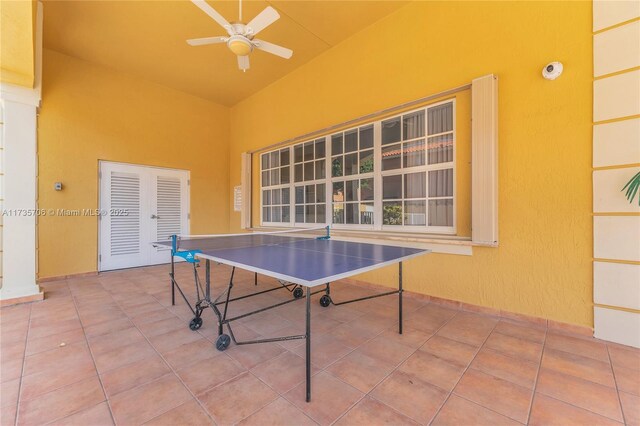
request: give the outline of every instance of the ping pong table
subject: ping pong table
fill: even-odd
[[[429,252],[431,250],[336,240],[330,238],[330,226],[319,228],[289,231],[180,237],[173,235],[171,241],[157,242],[155,246],[171,247],[171,273],[172,303],[175,304],[175,290],[177,289],[195,316],[188,326],[193,330],[199,329],[203,322],[201,313],[209,307],[217,319],[218,335],[215,345],[218,350],[223,351],[232,343],[242,345],[301,339],[306,340],[306,401],[311,401],[311,295],[323,293],[319,301],[321,307],[336,306],[391,295],[398,294],[398,305],[399,333],[402,334],[402,262]],[[242,341],[236,339],[230,323],[296,301],[305,295],[306,299],[305,307],[306,321],[304,334]],[[344,301],[334,301],[331,294],[330,284],[335,281],[394,264],[398,264],[398,289]],[[293,298],[229,318],[229,303],[276,290],[286,288],[294,294]],[[256,273],[256,285],[258,273],[280,281],[281,287],[275,287],[232,298],[233,280],[236,268]],[[197,301],[192,305],[176,280],[174,261],[177,257],[193,264]],[[213,298],[211,291],[211,262],[232,266],[231,276],[225,290]],[[201,259],[205,262],[205,285],[203,289],[196,268]],[[224,333],[225,326],[229,334]]]

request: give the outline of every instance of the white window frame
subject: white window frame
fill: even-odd
[[[378,231],[386,232],[452,235],[457,234],[457,158],[457,103],[455,97],[430,104],[387,117],[382,118],[353,127],[293,144],[285,148],[280,148],[260,153],[258,162],[260,170],[259,176],[260,194],[260,225],[266,227],[291,227],[302,228],[318,226],[318,223],[295,223],[295,187],[300,185],[325,184],[325,224],[330,225],[337,230]],[[383,215],[382,180],[384,176],[404,174],[422,172],[427,173],[426,198],[427,225],[422,226],[394,225],[382,225]],[[419,111],[425,111],[425,165],[382,171],[382,122],[396,117],[400,117]],[[374,142],[374,171],[370,173],[360,173],[348,176],[332,177],[332,135],[356,130],[373,124]],[[333,182],[367,179],[372,177],[374,181],[374,221],[373,225],[365,224],[333,224]],[[452,103],[453,125],[453,145],[452,162],[428,165],[428,138],[442,134],[448,134],[452,132],[428,135],[428,109],[449,103]],[[294,147],[310,142],[325,138],[325,178],[295,183],[295,170]],[[264,188],[262,180],[262,155],[284,149],[290,149],[290,183]],[[290,222],[265,222],[263,215],[263,190],[284,188],[290,187]],[[428,173],[431,171],[452,169],[453,177],[453,197],[429,197]],[[429,201],[439,199],[453,198],[453,215],[451,227],[441,226],[428,226]],[[405,142],[402,138],[399,142],[401,148]],[[355,203],[361,204],[361,199]],[[355,152],[359,155],[360,149]],[[402,197],[401,202],[406,201]]]

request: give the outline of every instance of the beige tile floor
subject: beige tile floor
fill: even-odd
[[[406,424],[502,425],[511,424],[640,424],[640,351],[583,337],[567,335],[488,316],[456,310],[405,296],[405,334],[397,335],[397,298],[389,297],[338,307],[320,308],[315,296],[312,309],[313,392],[311,404],[304,401],[304,340],[237,347],[232,345],[226,352],[219,352],[211,345],[217,334],[212,313],[204,312],[205,326],[195,333],[186,326],[192,315],[181,301],[171,307],[166,265],[46,283],[46,301],[1,309],[1,425],[22,424],[132,425],[137,424],[176,425],[196,424],[291,425],[336,424],[345,425]],[[240,339],[303,333],[304,303],[300,301],[239,321],[233,328]],[[234,304],[232,314],[292,297],[287,291],[280,290]],[[356,297],[371,291],[340,282],[333,287],[335,299]],[[235,295],[255,290],[251,273],[237,273]],[[178,267],[178,278],[192,296],[192,275],[186,264]],[[231,270],[218,265],[214,267],[215,289],[222,288]],[[272,287],[275,283],[261,276],[259,288]]]

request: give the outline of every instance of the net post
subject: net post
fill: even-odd
[[[170,271],[171,279],[171,300],[172,306],[175,306],[175,270],[174,257],[176,252],[177,246],[177,236],[172,234],[171,239],[171,273]]]
[[[305,335],[306,345],[306,402],[310,402],[311,396],[311,337],[310,314],[311,288],[307,286],[306,293],[306,331]]]
[[[399,262],[399,279],[398,284],[399,306],[399,334],[403,333],[403,286],[402,279],[403,281],[402,273],[403,275],[402,266],[402,262]]]

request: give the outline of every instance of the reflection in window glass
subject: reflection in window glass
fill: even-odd
[[[304,163],[304,179],[305,181],[314,180],[314,163],[312,162],[306,162],[308,163]]]
[[[326,221],[326,208],[324,204],[322,204],[316,206],[316,223],[325,223]]]
[[[428,138],[428,158],[429,164],[438,164],[453,161],[453,133],[445,134]]]
[[[267,207],[264,207],[263,210],[263,221],[267,222],[271,222],[271,208]]]
[[[309,142],[304,144],[304,161],[306,161],[313,160],[314,156],[314,144],[313,142]]]
[[[358,204],[356,203],[346,203],[345,206],[345,220],[347,224],[358,224],[359,214]]]
[[[453,196],[453,169],[447,169],[443,170],[429,171],[429,197],[440,197]]]
[[[286,184],[290,183],[289,176],[289,167],[284,167],[280,169],[280,183],[282,184]]]
[[[383,177],[383,199],[402,199],[402,175],[395,175],[393,176],[387,176]]]
[[[269,155],[267,152],[266,154],[262,154],[261,159],[261,166],[262,170],[269,169]]]
[[[280,176],[279,169],[273,169],[271,170],[271,174],[270,181],[271,185],[276,185],[280,184]]]
[[[361,203],[360,206],[360,224],[372,225],[374,222],[374,207],[373,203]]]
[[[315,141],[315,158],[317,159],[324,158],[325,156],[325,139],[323,138],[324,139],[319,139]]]
[[[400,117],[396,117],[388,120],[382,121],[381,125],[382,129],[382,145],[384,145],[400,141],[401,140],[401,136]]]
[[[345,201],[358,201],[358,180],[351,180],[353,181],[349,181],[345,182]]]
[[[316,197],[315,202],[318,203],[324,203],[326,199],[326,195],[325,184],[319,184],[317,185],[316,186]]]
[[[344,156],[344,159],[345,175],[353,175],[358,173],[358,153],[351,153],[353,154],[348,154]]]
[[[424,139],[404,143],[403,156],[404,167],[410,167],[421,166],[425,164],[425,142]]]
[[[272,168],[274,167],[278,167],[280,164],[280,159],[279,152],[277,151],[271,153],[270,163],[270,167]]]
[[[405,179],[404,186],[404,198],[426,198],[426,172],[420,172],[418,173],[413,173],[404,175]]]
[[[366,151],[361,151],[359,155],[360,157],[360,173],[362,174],[366,173],[370,173],[374,171],[374,150],[368,150]]]
[[[334,182],[333,185],[332,201],[335,203],[338,202],[343,202],[344,200],[344,182]]]
[[[270,205],[271,203],[271,191],[267,190],[264,190],[263,193],[263,201],[262,199],[263,205]]]
[[[382,170],[390,170],[397,169],[401,168],[401,144],[395,144],[388,146],[382,148]]]
[[[406,201],[404,211],[404,225],[413,226],[422,226],[426,224],[426,202],[423,200],[415,200],[413,201]]]
[[[332,140],[332,144],[331,149],[332,147],[331,155],[335,155],[343,153],[343,139],[342,134],[336,134],[338,135],[333,135],[331,139]]]
[[[374,141],[373,126],[374,125],[370,125],[365,127],[361,127],[359,130],[359,137],[360,141],[359,148],[361,150],[369,148],[373,148]]]
[[[289,165],[290,155],[290,151],[288,148],[280,151],[280,164],[283,166]]]
[[[345,153],[356,151],[358,150],[358,134],[356,129],[353,130],[345,132],[344,137]]]
[[[295,210],[295,222],[298,223],[304,223],[304,205],[299,205],[301,206],[296,205]]]
[[[262,174],[262,185],[263,187],[270,186],[270,172],[268,171],[263,171]]]
[[[452,131],[453,129],[453,103],[448,103],[438,106],[432,107],[428,109],[428,121],[429,135]]]
[[[290,207],[288,206],[283,206],[282,209],[282,222],[290,222],[291,218],[290,217]]]
[[[396,201],[394,202],[383,202],[383,225],[402,225],[402,201]]]
[[[360,200],[364,201],[374,200],[374,178],[369,178],[367,179],[362,179],[360,182]]]
[[[453,199],[444,199],[442,200],[429,200],[429,226],[453,226]]]
[[[307,203],[311,203],[315,202],[315,185],[307,185],[305,188],[305,202]]]
[[[272,204],[277,205],[281,204],[281,190],[279,189],[274,189],[273,191],[272,189],[272,194],[271,198]]]
[[[302,186],[297,186],[295,189],[295,204],[303,204],[304,202],[304,187]]]
[[[338,177],[343,176],[343,158],[344,157],[341,156],[333,158],[332,163],[332,177]]]
[[[294,159],[295,163],[299,163],[303,161],[303,149],[302,145],[296,145],[294,148]]]
[[[290,189],[288,188],[283,188],[282,191],[282,204],[287,204],[287,206],[290,202]]]
[[[403,128],[404,136],[403,140],[407,140],[425,136],[425,121],[424,110],[420,111],[405,115],[403,118]]]
[[[337,203],[333,204],[333,223],[336,224],[344,224],[344,203]]]
[[[315,205],[306,205],[305,208],[305,223],[315,223]]]
[[[326,178],[325,177],[325,160],[318,160],[316,161],[315,162],[315,179],[317,180]]]

